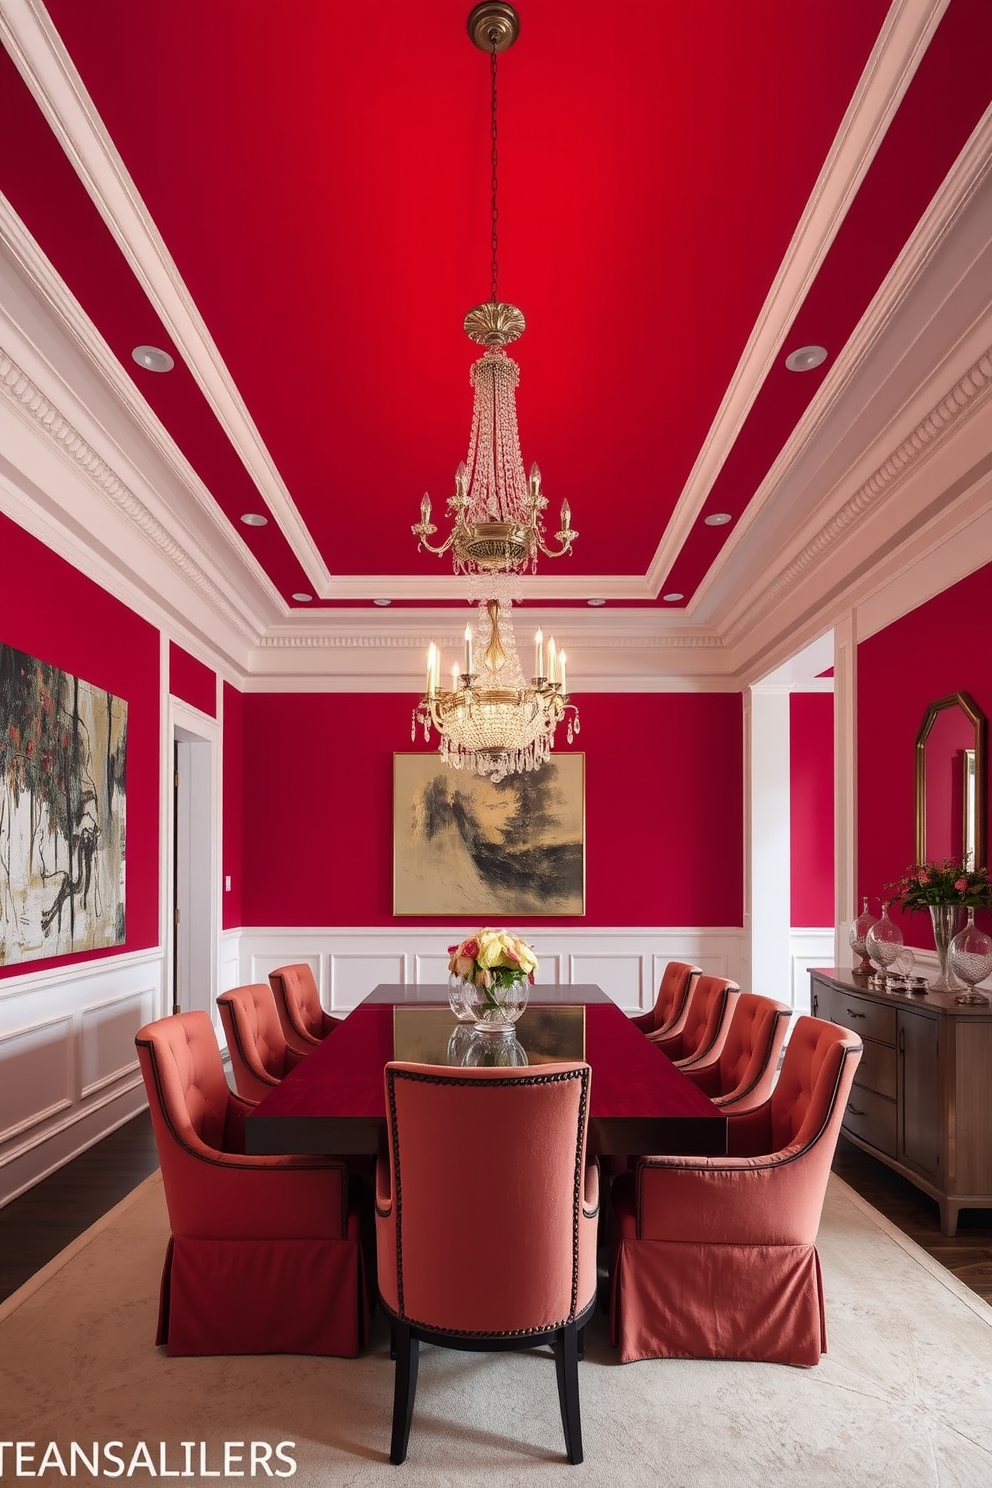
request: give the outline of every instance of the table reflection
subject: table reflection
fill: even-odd
[[[585,1006],[529,1006],[516,1023],[501,1029],[491,1028],[481,1031],[471,1024],[457,1021],[449,1008],[396,1005],[393,1018],[393,1057],[404,1061],[470,1067],[517,1067],[553,1062],[566,1062],[585,1059]]]

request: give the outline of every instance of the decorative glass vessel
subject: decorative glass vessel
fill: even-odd
[[[884,901],[882,907],[882,917],[868,929],[865,939],[866,951],[871,960],[883,973],[887,972],[903,948],[904,943],[902,934],[899,928],[891,919],[888,912],[890,901]]]
[[[989,996],[975,991],[975,985],[992,975],[992,938],[974,925],[974,907],[969,907],[967,925],[953,937],[948,950],[948,962],[951,972],[967,986],[967,992],[957,997],[956,1002],[963,1003],[989,1004]]]
[[[529,980],[525,977],[498,982],[487,988],[478,986],[475,982],[452,975],[449,979],[448,998],[452,1010],[460,1020],[473,1023],[476,1030],[482,1033],[493,1031],[499,1032],[513,1025],[526,1007],[529,995]]]
[[[529,1064],[527,1053],[516,1036],[512,1024],[497,1028],[489,1027],[486,1032],[473,1031],[459,1062],[463,1067],[522,1067]]]
[[[959,986],[948,966],[948,956],[950,944],[961,927],[964,907],[959,904],[946,903],[929,905],[939,966],[938,978],[930,984],[930,991],[951,992],[960,990]]]
[[[871,962],[866,947],[866,936],[873,925],[877,923],[876,917],[870,913],[868,907],[869,902],[868,896],[864,896],[862,912],[851,925],[849,935],[849,941],[853,951],[861,958],[859,963],[855,969],[858,973],[866,974],[871,971]]]

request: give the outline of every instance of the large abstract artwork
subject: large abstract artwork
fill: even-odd
[[[498,783],[442,765],[437,755],[421,753],[394,754],[394,914],[474,916],[490,922],[513,915],[569,916],[584,915],[584,754],[555,757],[536,771],[508,776]]]
[[[123,944],[125,940],[125,833],[127,702],[41,661],[0,642],[0,965]]]

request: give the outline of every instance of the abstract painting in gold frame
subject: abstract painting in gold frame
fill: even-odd
[[[394,915],[472,917],[492,922],[514,916],[582,916],[585,912],[585,870],[584,753],[555,755],[537,771],[507,776],[499,783],[444,765],[436,754],[403,752],[394,754]]]

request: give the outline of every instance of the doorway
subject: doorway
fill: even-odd
[[[215,862],[213,741],[173,719],[173,772],[171,1012],[204,1011],[215,1021],[216,972],[215,965]]]

